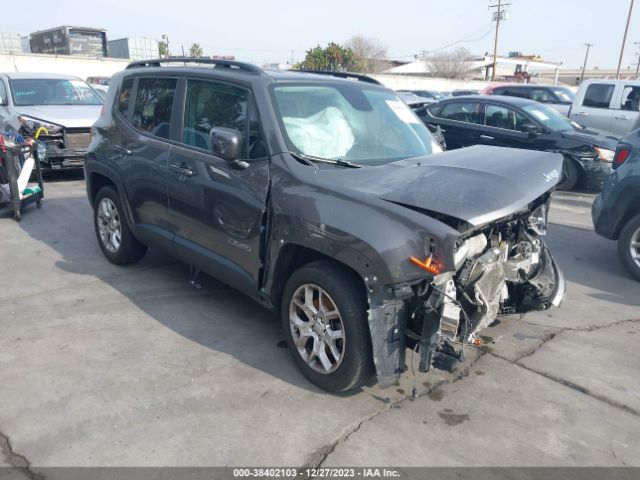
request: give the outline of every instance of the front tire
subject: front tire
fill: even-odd
[[[333,261],[319,261],[304,266],[292,274],[285,287],[282,301],[281,320],[288,346],[294,360],[302,372],[312,383],[329,392],[342,392],[355,389],[363,384],[372,372],[372,351],[367,316],[367,303],[360,277]]]
[[[577,184],[580,179],[580,171],[575,161],[569,158],[564,157],[562,171],[562,176],[561,181],[557,184],[556,189],[560,191],[569,191],[573,189]]]
[[[130,230],[122,209],[119,196],[114,186],[104,186],[99,191],[96,197],[94,207],[94,226],[99,245],[105,256],[110,262],[119,265],[134,263],[138,261],[145,255],[147,248],[135,238]]]
[[[640,215],[636,215],[627,221],[620,234],[618,240],[618,253],[621,262],[626,269],[636,280],[640,281]]]

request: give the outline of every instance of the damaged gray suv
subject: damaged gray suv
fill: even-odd
[[[250,64],[215,60],[174,59],[136,62],[112,78],[104,110],[95,127],[86,168],[88,197],[94,209],[95,230],[100,247],[109,261],[122,265],[140,260],[149,245],[217,278],[279,313],[292,357],[309,380],[330,392],[346,391],[362,385],[374,371],[382,387],[395,384],[404,371],[407,347],[419,350],[421,371],[437,368],[452,369],[462,360],[461,344],[471,342],[499,316],[547,309],[562,303],[566,284],[545,243],[550,195],[561,175],[562,157],[558,154],[480,146],[442,153],[426,127],[394,93],[370,78],[356,75],[264,71]]]

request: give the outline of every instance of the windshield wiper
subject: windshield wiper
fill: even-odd
[[[356,164],[346,160],[340,159],[335,160],[327,159],[320,157],[313,156],[300,153],[288,152],[293,156],[297,158],[301,159],[307,162],[311,161],[312,162],[325,163],[332,164],[338,166],[352,168],[361,168],[363,165]]]
[[[348,161],[340,159],[337,159],[335,162],[336,165],[345,167],[354,168],[361,168],[364,166],[359,164],[358,164]]]

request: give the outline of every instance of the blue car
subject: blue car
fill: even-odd
[[[636,280],[640,281],[640,128],[626,135],[617,147],[612,164],[612,171],[604,182],[602,191],[595,200],[592,209],[592,217],[595,230],[601,236],[618,241],[618,251],[621,262],[628,271]]]

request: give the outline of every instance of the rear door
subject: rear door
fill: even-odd
[[[118,163],[137,232],[143,242],[170,250],[172,245],[170,229],[167,222],[168,212],[167,179],[169,153],[173,145],[169,143],[171,124],[171,115],[174,107],[177,79],[158,77],[150,78],[140,77],[135,79],[131,77],[124,79],[118,94],[118,112],[115,116],[117,122],[122,123],[110,147],[112,158]]]
[[[610,131],[617,135],[624,136],[632,130],[639,120],[640,114],[640,84],[630,85],[620,84],[614,100],[615,113],[612,118],[611,122]]]
[[[479,102],[475,101],[461,101],[446,102],[429,111],[433,116],[437,117],[437,122],[442,128],[448,149],[454,149],[474,145],[478,143],[477,138],[482,128],[483,120],[481,107]]]
[[[614,95],[616,85],[612,83],[601,83],[595,82],[587,85],[579,105],[572,108],[570,114],[572,120],[581,125],[607,131],[611,131],[612,125],[612,120],[617,111],[613,109]]]
[[[261,267],[261,236],[269,183],[269,164],[266,146],[250,90],[233,84],[199,79],[185,79],[181,85],[183,101],[180,114],[180,133],[169,157],[169,200],[170,216],[175,235],[175,253],[184,261],[197,266],[235,288],[255,296]],[[242,141],[242,159],[249,165],[240,169],[213,154],[209,134],[212,127],[230,128],[239,131]]]

